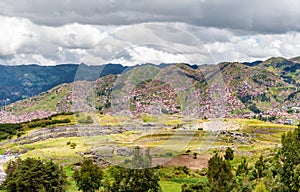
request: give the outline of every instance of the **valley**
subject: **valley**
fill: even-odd
[[[67,191],[78,191],[72,176],[85,158],[89,158],[107,174],[116,167],[121,166],[132,168],[127,162],[132,162],[137,147],[152,160],[147,168],[153,167],[159,176],[159,184],[164,192],[174,192],[181,191],[186,187],[200,184],[209,185],[209,162],[218,155],[226,155],[228,148],[234,151],[234,158],[228,161],[237,180],[240,167],[246,161],[251,174],[242,177],[252,190],[260,181],[260,177],[255,176],[260,156],[264,156],[266,164],[271,167],[273,159],[282,145],[282,135],[297,129],[299,122],[299,66],[298,59],[271,58],[254,64],[248,63],[227,62],[214,65],[193,66],[188,64],[151,65],[147,64],[124,69],[113,73],[97,74],[97,70],[84,65],[74,77],[74,81],[64,82],[30,97],[2,106],[0,113],[0,150],[2,170],[0,174],[3,182],[7,164],[13,159],[35,158],[56,163],[62,167],[71,183]]]

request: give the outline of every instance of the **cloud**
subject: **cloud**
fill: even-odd
[[[91,0],[87,2],[78,0],[45,0],[41,1],[37,0],[16,0],[12,1],[8,0],[1,0],[0,5],[1,9],[0,14],[6,16],[13,16],[27,18],[35,23],[42,25],[59,26],[74,23],[78,23],[92,25],[127,25],[145,22],[181,22],[204,27],[245,31],[257,33],[284,33],[290,31],[300,31],[300,13],[297,8],[300,7],[300,1],[296,0],[290,0],[286,2],[279,0],[266,0],[262,1],[258,0],[247,1],[233,0],[192,0],[188,1],[174,0],[171,2],[167,0],[146,0],[142,1],[132,0]]]
[[[149,63],[153,63],[157,64],[164,63],[191,63],[191,59],[188,58],[187,55],[178,53],[172,53],[161,50],[143,46],[137,46],[131,48],[127,50],[126,51],[125,55],[121,54],[116,58],[114,58],[109,62],[112,63],[122,63],[126,65],[131,66],[136,64]]]
[[[110,62],[131,65],[143,63],[169,63],[180,62],[200,64],[209,63],[215,63],[225,61],[248,61],[261,60],[273,56],[293,57],[299,55],[298,51],[300,44],[300,33],[293,31],[285,33],[276,34],[268,33],[247,33],[226,28],[207,27],[194,25],[180,22],[172,23],[159,22],[117,26],[113,25],[91,25],[87,24],[71,23],[60,26],[49,26],[37,24],[28,19],[17,17],[0,16],[0,62],[4,64],[23,64],[34,63],[44,65],[52,65],[62,63],[84,63],[98,65]]]
[[[9,60],[10,63],[19,62],[25,63],[26,62],[37,62],[42,64],[47,61],[51,63],[59,61],[66,57],[71,58],[72,56],[83,54],[79,50],[93,49],[101,40],[107,36],[107,33],[101,31],[97,28],[91,25],[73,24],[69,24],[58,27],[41,26],[33,23],[28,19],[12,17],[6,17],[0,16],[0,23],[1,27],[0,34],[0,56],[3,58],[15,58]],[[24,58],[24,61],[21,59]]]
[[[296,32],[292,32],[284,34],[262,34],[247,36],[232,36],[231,40],[226,42],[214,42],[206,44],[206,46],[211,53],[216,57],[218,61],[250,61],[261,60],[266,59],[273,56],[277,56],[290,58],[291,57],[298,56],[299,54],[297,47],[299,47],[300,43],[300,34]]]
[[[33,34],[29,31],[31,23],[27,20],[25,19],[21,19],[4,17],[0,17],[1,28],[0,33],[0,55],[3,56],[7,56],[11,55],[16,54],[17,50],[18,50],[27,42],[31,41],[32,36]]]

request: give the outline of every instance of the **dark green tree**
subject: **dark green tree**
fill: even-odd
[[[232,160],[233,160],[234,156],[234,150],[229,147],[226,149],[226,151],[224,157],[227,161]]]
[[[158,182],[159,180],[159,176],[155,169],[151,167],[151,162],[152,162],[149,150],[146,150],[145,155],[142,152],[139,147],[136,147],[134,151],[132,161],[128,162],[122,166],[115,167],[111,167],[108,172],[111,173],[109,177],[114,178],[110,181],[108,181],[107,189],[111,192],[117,192],[115,191],[122,192],[158,192],[162,190]]]
[[[63,171],[62,168],[57,165],[51,161],[49,162],[43,162],[39,159],[28,158],[24,160],[19,159],[15,161],[9,162],[7,171],[7,177],[3,184],[7,191],[14,192],[38,192],[42,191],[53,192],[61,192],[65,191],[68,184],[67,177]]]
[[[80,170],[76,170],[73,175],[73,177],[75,181],[78,188],[78,190],[82,190],[84,192],[94,192],[100,188],[102,184],[103,172],[103,170],[98,166],[94,164],[92,160],[88,159],[85,159],[83,162]]]
[[[257,160],[255,164],[256,172],[258,178],[261,178],[265,176],[264,171],[266,168],[265,161],[264,163],[263,156],[261,155],[258,160]]]
[[[248,174],[249,170],[247,160],[246,162],[246,158],[243,158],[243,161],[238,165],[235,176],[236,183],[236,187],[237,191],[248,192],[253,191],[251,181],[249,179]]]
[[[239,164],[236,172],[237,177],[238,176],[243,174],[247,175],[249,170],[248,168],[248,164],[245,157],[244,159],[243,157],[243,160],[240,165]]]
[[[283,134],[281,139],[282,147],[278,152],[277,157],[278,165],[278,173],[280,176],[280,183],[283,184],[279,187],[283,190],[288,192],[290,191],[295,192],[299,190],[300,188],[300,179],[299,175],[300,171],[299,166],[300,168],[300,125],[298,125],[298,127],[293,131],[286,133],[288,134]]]
[[[233,189],[234,185],[233,175],[232,173],[231,166],[227,160],[223,159],[223,157],[222,157],[217,154],[215,154],[208,162],[208,170],[207,177],[211,186],[212,186],[211,191],[218,192],[229,192]]]

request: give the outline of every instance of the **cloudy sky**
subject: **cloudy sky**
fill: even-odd
[[[300,55],[300,4],[299,0],[282,1],[278,0],[254,0],[250,1],[242,0],[142,0],[57,0],[0,0],[0,63],[13,65],[18,64],[29,64],[34,63],[44,65],[52,65],[62,63],[84,63],[91,64],[120,63],[126,65],[132,65],[140,63],[161,63],[186,62],[199,64],[208,63],[215,63],[223,61],[247,61],[262,60],[273,56],[294,57]]]

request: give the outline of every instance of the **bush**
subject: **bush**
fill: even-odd
[[[70,146],[72,149],[76,149],[74,148],[78,145],[75,143],[71,143]]]

